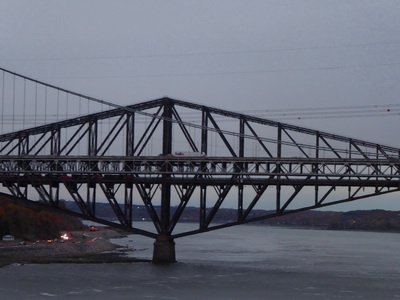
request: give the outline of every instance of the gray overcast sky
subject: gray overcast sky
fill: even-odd
[[[386,104],[399,104],[400,86],[400,0],[201,0],[166,1],[162,0],[125,1],[53,0],[0,0],[0,66],[77,92],[120,104],[132,104],[165,96],[235,111],[343,106],[364,106]],[[399,115],[391,117],[347,118],[286,121],[293,124],[400,147]]]

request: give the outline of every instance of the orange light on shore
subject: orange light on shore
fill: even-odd
[[[70,238],[67,233],[63,233],[65,234],[61,235],[61,239],[65,240],[69,240]]]

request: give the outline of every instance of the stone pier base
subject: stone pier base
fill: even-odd
[[[154,243],[153,255],[153,259],[152,262],[155,263],[175,263],[176,261],[175,250],[175,243],[171,236],[167,235],[159,235]]]

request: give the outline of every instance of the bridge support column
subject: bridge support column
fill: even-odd
[[[155,263],[175,263],[176,261],[175,250],[175,243],[173,239],[170,235],[162,234],[160,234],[156,239],[154,243],[153,254],[153,258],[152,262]]]

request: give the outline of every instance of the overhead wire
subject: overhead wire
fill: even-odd
[[[322,71],[324,70],[331,71],[346,69],[368,68],[373,67],[379,67],[386,66],[395,67],[400,65],[400,62],[392,62],[388,63],[365,64],[353,65],[337,65],[314,67],[293,68],[271,69],[253,70],[241,71],[228,71],[206,72],[184,72],[180,73],[146,74],[122,75],[90,75],[84,76],[44,77],[39,78],[43,80],[55,79],[60,80],[91,79],[111,79],[134,78],[155,78],[178,77],[187,77],[210,76],[236,75],[277,73],[286,72]]]
[[[235,111],[235,112],[248,115],[273,119],[278,121],[285,120],[317,119],[323,119],[327,118],[332,119],[348,118],[381,117],[391,117],[400,115],[400,105],[392,104],[386,105],[370,105],[376,109],[354,109],[354,107],[347,107],[343,106],[340,110],[335,111],[330,108],[303,108],[298,110],[294,109],[280,109],[264,111],[244,110]],[[32,115],[27,114],[23,115],[14,114],[14,122],[20,122],[25,117],[28,122],[33,118],[36,117],[38,121],[55,121],[59,120],[59,116],[57,114],[47,115],[40,115],[42,114]],[[197,112],[180,112],[180,115],[191,120],[196,121],[201,120],[201,116],[199,116]],[[5,115],[2,119],[6,122],[12,122],[13,120],[10,115]],[[79,117],[81,113],[76,114],[70,114],[69,117],[72,118]],[[138,120],[138,124],[142,121]]]
[[[385,42],[373,42],[335,45],[317,46],[293,47],[282,47],[266,49],[221,51],[188,52],[176,53],[168,53],[144,54],[113,56],[91,56],[75,57],[35,58],[1,58],[0,61],[70,61],[120,59],[139,59],[157,57],[177,57],[200,56],[230,55],[239,54],[251,54],[288,51],[302,51],[311,50],[332,49],[358,47],[364,47],[396,45],[400,45],[399,41],[389,41]],[[387,63],[375,63],[347,65],[331,65],[294,68],[260,69],[258,70],[233,70],[210,72],[194,72],[147,74],[137,74],[115,75],[111,74],[99,75],[51,77],[41,77],[42,80],[55,79],[82,79],[125,78],[153,78],[203,76],[213,76],[245,74],[260,74],[286,72],[301,72],[308,71],[335,70],[361,68],[388,66],[399,66],[400,62],[395,61]]]
[[[309,50],[332,49],[344,48],[359,47],[381,46],[392,45],[400,45],[400,41],[390,41],[386,42],[380,42],[360,43],[348,44],[334,45],[316,46],[294,47],[285,47],[264,49],[246,50],[218,51],[191,52],[173,53],[136,54],[134,55],[94,56],[71,57],[35,58],[0,58],[0,61],[60,61],[83,60],[94,60],[117,59],[127,59],[161,57],[176,57],[199,56],[207,56],[233,54],[250,54],[274,52],[291,51],[304,51]]]

